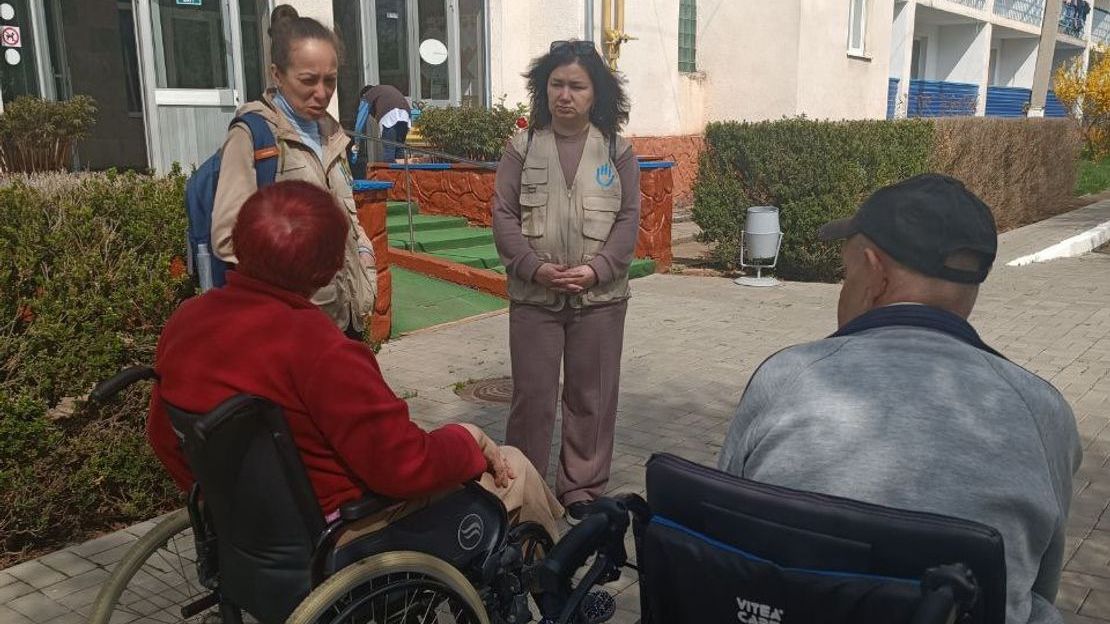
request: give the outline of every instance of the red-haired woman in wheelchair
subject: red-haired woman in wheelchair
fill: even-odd
[[[515,448],[497,446],[480,428],[469,424],[451,424],[426,432],[410,420],[407,404],[390,390],[369,347],[348,337],[309,299],[317,289],[329,283],[341,267],[349,222],[329,193],[306,182],[282,182],[258,191],[244,203],[232,233],[238,261],[236,270],[228,274],[227,286],[186,301],[167,322],[158,344],[155,367],[160,376],[152,395],[147,435],[156,453],[182,490],[190,487],[193,480],[163,405],[163,400],[189,412],[204,413],[235,394],[257,395],[281,405],[324,515],[334,518],[340,505],[371,492],[404,500],[364,527],[369,531],[425,504],[433,497],[474,478],[503,500],[513,522],[536,521],[557,537],[556,520],[564,511],[529,461]]]

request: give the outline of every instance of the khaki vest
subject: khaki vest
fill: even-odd
[[[541,261],[574,267],[588,263],[604,247],[621,206],[622,189],[615,163],[610,157],[609,142],[595,126],[591,125],[575,179],[567,185],[559,160],[554,134],[550,129],[536,130],[529,147],[527,132],[513,138],[513,147],[520,154],[526,154],[521,180],[520,203],[522,232]],[[527,282],[510,273],[508,280],[508,295],[513,302],[538,305],[554,310],[562,309],[566,305],[577,308],[623,300],[630,296],[627,272],[608,283],[597,285],[580,295],[563,295],[534,282]],[[615,154],[622,154],[628,148],[628,143],[619,137]]]
[[[346,213],[351,226],[345,245],[344,264],[330,283],[317,291],[311,301],[332,318],[341,329],[350,325],[359,330],[363,329],[366,318],[372,313],[377,293],[377,270],[362,268],[359,253],[360,244],[370,246],[370,240],[360,238],[361,229],[352,189],[352,177],[346,157],[346,150],[349,140],[335,121],[328,117],[321,123],[321,130],[325,135],[323,163],[313,150],[303,143],[298,133],[273,104],[268,93],[262,101],[251,102],[240,108],[237,114],[252,112],[262,115],[272,126],[280,152],[276,181],[300,180],[312,183],[329,190]],[[253,168],[239,172],[229,172],[253,181],[255,174]],[[219,188],[224,186],[226,172],[222,171]],[[235,214],[246,197],[238,198]],[[241,182],[243,188],[254,187]],[[227,183],[234,184],[235,179],[228,179]],[[227,225],[228,234],[233,221]]]

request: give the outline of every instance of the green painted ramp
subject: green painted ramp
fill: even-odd
[[[409,244],[409,232],[408,204],[402,201],[388,201],[387,224],[388,239],[391,247],[412,250],[433,255],[446,260],[475,268],[492,270],[505,273],[493,241],[492,232],[489,228],[469,226],[465,218],[435,215],[422,215],[414,202],[413,207],[412,232],[416,245]],[[630,278],[634,279],[655,273],[655,262],[649,259],[634,259],[630,268]]]
[[[392,338],[405,333],[505,308],[509,305],[506,300],[471,289],[392,266]]]

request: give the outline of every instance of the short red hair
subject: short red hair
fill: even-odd
[[[346,240],[351,230],[349,219],[330,193],[311,183],[300,181],[284,181],[265,187],[248,198],[241,209],[232,232],[232,241],[237,261],[237,270],[247,276],[296,293],[309,294],[330,283],[343,264]]]

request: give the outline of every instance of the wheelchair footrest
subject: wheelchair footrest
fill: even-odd
[[[220,597],[216,592],[211,592],[197,600],[183,606],[180,611],[183,619],[187,620],[206,610],[215,606],[219,603]]]

